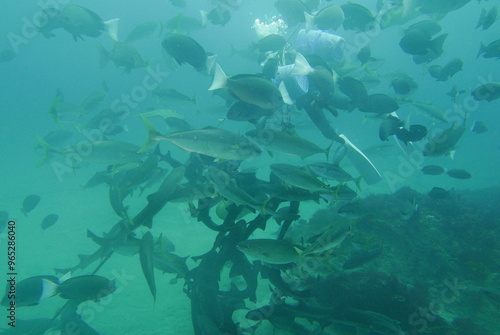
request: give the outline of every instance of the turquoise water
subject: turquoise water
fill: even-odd
[[[86,158],[85,150],[98,151],[84,134],[97,134],[84,125],[102,110],[119,108],[125,115],[116,124],[121,132],[106,138],[142,146],[148,137],[146,128],[138,115],[157,110],[172,110],[195,130],[213,126],[242,136],[257,125],[226,119],[227,102],[208,91],[214,75],[196,71],[190,64],[176,65],[160,43],[171,31],[165,23],[179,15],[183,25],[194,17],[200,25],[200,9],[208,12],[218,5],[231,13],[231,20],[224,26],[209,23],[187,34],[211,54],[217,54],[216,61],[228,75],[261,73],[256,53],[245,56],[248,46],[279,25],[291,54],[298,31],[305,27],[304,23],[295,24],[278,12],[273,1],[194,1],[182,8],[165,1],[123,3],[90,1],[54,2],[60,7],[75,3],[95,12],[105,21],[119,17],[118,37],[121,41],[138,25],[150,21],[155,28],[132,43],[148,66],[139,66],[126,73],[110,61],[101,68],[99,46],[111,51],[114,42],[107,34],[75,40],[65,29],[56,29],[51,39],[26,26],[41,14],[40,2],[4,3],[0,48],[14,57],[1,58],[0,122],[2,191],[0,207],[15,224],[17,281],[40,275],[54,275],[54,268],[73,268],[79,261],[78,255],[90,255],[100,247],[87,236],[87,229],[101,237],[120,221],[129,222],[137,241],[150,230],[156,241],[162,235],[175,246],[174,254],[185,258],[191,275],[175,280],[176,274],[155,270],[156,301],[143,274],[137,244],[131,256],[115,251],[95,274],[116,281],[116,291],[98,302],[84,301],[77,308],[77,329],[87,334],[144,334],[326,334],[498,334],[499,294],[499,186],[498,101],[476,101],[470,93],[482,84],[499,82],[498,58],[476,57],[480,45],[498,40],[500,29],[498,21],[486,30],[475,29],[482,10],[499,5],[494,1],[471,1],[442,17],[426,14],[381,30],[378,24],[364,33],[340,28],[333,33],[344,38],[344,64],[329,63],[338,74],[335,90],[339,95],[338,78],[350,76],[362,81],[370,94],[383,93],[398,100],[398,117],[408,125],[425,125],[429,135],[408,147],[393,136],[385,143],[377,136],[382,118],[355,109],[350,112],[338,108],[338,118],[323,110],[331,127],[363,152],[380,174],[379,182],[368,184],[367,173],[346,157],[339,165],[354,177],[361,177],[360,189],[351,181],[345,184],[356,192],[361,212],[347,217],[338,215],[338,209],[349,203],[330,192],[318,202],[301,200],[298,212],[284,238],[302,251],[327,229],[346,222],[351,228],[344,241],[320,254],[308,256],[313,268],[297,262],[286,265],[264,265],[254,257],[249,264],[234,243],[249,238],[276,239],[280,227],[272,217],[272,206],[289,207],[290,201],[269,200],[266,208],[248,206],[253,212],[241,218],[248,224],[238,233],[219,234],[193,215],[188,203],[198,206],[198,199],[167,203],[154,214],[152,229],[132,221],[152,202],[151,197],[174,166],[159,160],[156,171],[165,172],[156,184],[139,192],[150,178],[146,178],[122,201],[128,215],[120,218],[110,204],[110,189],[125,172],[138,166],[137,160],[113,165],[105,160],[120,150],[114,147],[103,154],[102,162],[83,162],[72,169],[71,158]],[[447,36],[441,56],[428,64],[417,64],[398,46],[409,25],[434,18]],[[262,154],[242,161],[234,177],[254,196],[264,189],[254,180],[240,179],[251,171],[263,182],[270,181],[270,165],[281,163],[301,166],[326,160],[322,153],[303,158],[276,152],[272,155],[263,147]],[[267,127],[277,130],[288,121],[299,136],[326,149],[331,143],[296,105],[280,106],[267,120]],[[35,319],[51,319],[67,301],[56,295],[36,305],[16,308],[17,329],[9,326],[7,318],[1,318],[6,334],[40,334]],[[451,155],[423,156],[422,151],[428,140],[451,126],[466,127]],[[444,65],[455,57],[463,60],[463,69],[445,81],[438,81],[429,74],[432,65]],[[397,96],[389,84],[395,75],[403,73],[412,77],[419,86],[410,96]],[[72,138],[48,149],[49,159],[43,163],[43,149],[37,139],[64,129]],[[465,170],[473,177],[464,179],[422,173],[421,168],[428,165]],[[193,101],[178,101],[158,97],[150,87],[156,73],[160,87],[173,88]],[[166,141],[160,141],[160,151],[187,166],[191,153]],[[445,123],[423,112],[408,100],[432,104],[448,115]],[[206,159],[194,173],[195,186],[207,191],[206,166],[220,164]],[[2,229],[1,274],[7,279],[8,229]],[[30,194],[40,195],[40,203],[26,215],[22,214],[23,200]],[[58,315],[46,334],[72,333],[61,329],[70,317]],[[363,67],[355,56],[364,45],[370,45],[373,60]],[[374,257],[350,271],[344,263],[365,253]],[[232,276],[238,263],[242,272],[258,280],[252,296],[243,275]],[[106,183],[84,188],[97,171],[108,171]],[[157,115],[149,119],[162,135],[173,130]],[[358,1],[376,15],[379,5],[390,6],[390,1]],[[42,230],[41,221],[52,212],[60,217],[54,225]],[[84,269],[72,270],[71,277],[94,273],[98,260]],[[481,134],[470,130],[476,120],[484,123],[489,130]],[[187,176],[168,185],[167,189],[189,185]],[[282,279],[289,290],[268,279],[270,271]],[[99,96],[94,107],[82,108],[84,99]],[[224,206],[231,203],[227,196],[209,193]],[[453,100],[446,94],[455,86],[464,92]],[[256,218],[268,220],[253,232],[250,222]],[[217,225],[223,224],[214,207],[209,214]],[[244,317],[251,310],[257,310],[258,323]],[[340,144],[333,143],[328,160],[332,160]],[[279,291],[285,304],[270,301]],[[442,189],[440,197],[429,193],[435,186]],[[23,321],[38,330],[22,331]],[[144,162],[153,152],[153,146],[139,161]],[[256,20],[270,24],[256,30]],[[320,0],[319,9],[332,3]],[[70,157],[76,145],[82,151]],[[271,312],[256,309],[271,305]],[[327,181],[332,188],[339,183]],[[233,226],[239,219],[225,223]],[[178,23],[179,33],[186,33]]]

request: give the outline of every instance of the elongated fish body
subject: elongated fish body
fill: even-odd
[[[194,152],[221,159],[228,160],[244,160],[259,155],[261,150],[247,139],[244,137],[222,129],[201,129],[174,133],[161,136],[156,139],[166,140],[187,151]]]
[[[213,181],[216,191],[224,197],[238,204],[245,205],[249,206],[258,210],[263,210],[265,204],[264,202],[260,202],[252,197],[244,190],[240,188],[232,181],[227,173],[212,166],[208,166],[208,173],[211,180]]]
[[[154,264],[155,268],[156,268],[164,273],[169,273],[176,274],[182,278],[187,278],[189,274],[189,270],[186,264],[187,257],[181,257],[169,252],[162,250],[154,250]]]
[[[309,247],[304,251],[303,255],[313,254],[322,252],[327,251],[340,245],[345,239],[349,233],[351,229],[350,224],[336,224],[329,228]]]
[[[78,149],[72,149],[67,152],[67,158],[73,158],[73,154],[76,164],[80,161],[88,163],[119,164],[137,161],[144,157],[144,154],[138,153],[140,148],[134,144],[122,141],[106,140],[89,143],[88,150],[87,152],[78,153]]]
[[[324,162],[319,162],[317,163],[313,163],[308,165],[308,167],[312,172],[321,177],[326,179],[335,180],[339,182],[345,182],[354,180],[354,178],[347,172],[338,165]]]
[[[466,130],[464,126],[458,126],[454,124],[451,128],[445,130],[436,136],[429,139],[429,141],[424,148],[423,153],[424,156],[440,156],[448,154],[456,145]]]
[[[302,138],[295,134],[291,134],[285,131],[278,131],[271,129],[262,129],[258,130],[251,130],[245,134],[260,146],[270,151],[290,155],[298,156],[303,159],[312,155],[320,153],[328,154],[329,148],[324,149],[309,141]]]
[[[331,190],[328,186],[319,180],[313,175],[308,171],[302,168],[293,165],[285,164],[271,164],[271,171],[283,181],[287,184],[312,191],[326,191],[330,192]]]
[[[259,239],[252,239],[244,241],[238,243],[237,248],[248,256],[271,264],[286,264],[299,261],[300,254],[291,243],[283,240]]]
[[[412,101],[412,104],[419,109],[425,112],[431,116],[443,122],[448,122],[448,119],[442,110],[430,103],[416,102],[418,101]]]

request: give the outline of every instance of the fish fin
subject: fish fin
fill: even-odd
[[[230,43],[230,49],[229,58],[232,58],[236,53],[237,55],[238,50],[236,49],[232,43]]]
[[[361,181],[363,177],[364,176],[360,176],[358,177],[353,179],[354,182],[360,192],[362,191],[361,185]]]
[[[326,149],[325,147],[325,152],[327,163],[329,160],[329,156],[330,150],[334,142],[332,141],[328,147]]]
[[[484,44],[481,41],[480,46],[478,53],[476,57],[477,58],[483,53],[485,52],[485,48],[486,48]]]
[[[480,16],[478,20],[478,22],[475,28],[476,29],[477,29],[483,25],[484,23],[485,17],[487,13],[486,9],[484,7],[481,12]]]
[[[307,256],[306,250],[302,250],[297,247],[294,246],[293,248],[294,248],[298,255],[298,260],[294,263],[298,264],[298,267],[301,268],[302,266],[303,259]]]
[[[109,21],[104,22],[105,26],[105,30],[108,35],[115,41],[118,41],[118,34],[119,18],[114,18],[116,19],[107,20]]]
[[[141,117],[141,118],[143,122],[147,129],[148,135],[146,142],[141,148],[138,152],[138,153],[142,153],[148,150],[149,147],[156,141],[157,141],[157,136],[161,135],[160,134],[156,128],[154,126],[146,117],[142,116]]]
[[[431,41],[430,45],[430,49],[438,55],[441,55],[443,52],[443,45],[448,35],[449,34],[443,34]]]
[[[96,41],[96,45],[99,53],[99,62],[100,68],[104,68],[108,62],[109,60],[109,53],[100,43]]]
[[[63,276],[59,278],[59,284],[60,284],[69,279],[72,278],[72,273],[71,271],[67,271]]]
[[[289,95],[285,85],[283,81],[279,84],[279,90],[280,92],[284,103],[288,105],[292,105],[293,103]]]
[[[450,150],[448,154],[451,159],[454,160],[454,155],[455,157],[456,150],[452,150],[451,152]]]
[[[310,74],[314,72],[315,70],[316,69],[312,68],[306,59],[302,54],[298,53],[297,53],[295,58],[294,65],[294,66],[290,74],[292,76],[305,76]]]
[[[219,65],[220,64],[215,63],[215,71],[213,81],[211,85],[208,90],[214,90],[226,87],[228,77],[227,76]]]
[[[38,162],[36,166],[39,167],[43,165],[48,161],[50,157],[49,154],[52,153],[63,153],[53,147],[44,140],[41,138],[37,136],[36,138],[39,143],[41,144],[43,151],[43,155],[42,159]]]
[[[109,245],[109,240],[105,238],[97,236],[97,235],[88,229],[87,230],[87,237],[100,246],[104,247],[108,247]],[[85,257],[82,259],[80,256],[87,256],[85,255],[79,255],[81,260],[85,259]]]
[[[49,298],[57,294],[58,294],[58,284],[46,279],[42,279],[42,293],[39,299],[39,301],[41,301]]]
[[[217,56],[216,54],[211,54],[213,55],[208,56],[206,62],[206,70],[208,75],[210,75],[214,67]]]
[[[310,14],[306,12],[304,12],[305,22],[305,26],[306,32],[308,32],[313,28],[314,24],[314,20],[315,16]]]
[[[53,268],[54,272],[57,274],[63,273],[67,273],[68,271],[72,271],[71,270],[70,268]]]
[[[147,218],[149,219],[145,219],[143,223],[144,226],[150,229],[152,228],[153,220],[152,218]]]
[[[161,250],[159,251],[163,250],[162,244],[163,232],[162,233],[161,232],[159,236],[158,236],[156,244],[158,245],[158,250]]]
[[[203,10],[198,11],[200,12],[201,20],[201,25],[204,26],[207,24],[208,20],[208,12],[207,12]]]

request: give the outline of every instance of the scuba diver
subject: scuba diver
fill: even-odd
[[[353,110],[354,108],[349,100],[344,97],[335,94],[335,72],[329,65],[340,66],[344,61],[344,55],[343,48],[345,41],[342,37],[319,30],[309,30],[301,29],[298,33],[294,44],[294,50],[280,51],[269,53],[267,59],[262,63],[264,76],[272,80],[277,86],[283,82],[291,99],[295,101],[295,106],[300,110],[304,110],[315,125],[326,138],[340,144],[335,155],[334,161],[336,165],[347,155],[368,184],[375,184],[382,179],[380,174],[374,165],[345,135],[336,133],[327,118],[325,112],[338,117],[338,109]]]

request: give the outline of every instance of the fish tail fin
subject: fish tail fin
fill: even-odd
[[[44,140],[41,138],[37,136],[36,138],[39,143],[41,144],[43,151],[43,155],[42,159],[38,162],[36,166],[39,167],[45,164],[51,157],[51,153],[60,153],[60,151],[59,151],[53,147]]]
[[[329,160],[329,154],[332,146],[334,142],[332,141],[328,147],[326,149],[325,147],[325,152],[327,163]]]
[[[443,34],[431,41],[430,49],[436,53],[438,55],[442,55],[443,51],[443,45],[448,35],[449,34]]]
[[[87,230],[87,237],[92,238],[90,239],[100,238],[97,235],[88,229]]]
[[[141,149],[137,152],[142,153],[148,150],[149,147],[157,141],[157,137],[161,134],[158,131],[148,119],[143,116],[141,116],[141,118],[143,122],[146,127],[148,134],[146,142],[141,148]]]
[[[480,15],[477,25],[476,25],[475,29],[477,29],[482,26],[483,26],[486,14],[487,13],[485,8],[483,8]]]
[[[198,106],[198,99],[196,95],[193,95],[192,99],[191,99],[196,106]]]
[[[229,58],[232,58],[237,51],[233,44],[231,43],[230,42],[230,47]]]
[[[39,300],[40,301],[47,299],[57,294],[58,294],[58,284],[46,279],[42,279],[42,292],[40,297]]]
[[[208,90],[214,90],[218,89],[223,88],[226,86],[228,77],[227,76],[219,65],[220,64],[215,63],[215,71],[213,81],[211,85]]]
[[[210,75],[211,74],[213,69],[214,69],[214,66],[216,63],[217,54],[212,54],[207,57],[206,64],[206,70],[208,75]]]
[[[146,187],[141,185],[141,186],[138,187],[139,191],[139,195],[137,196],[141,197],[143,193],[146,188]]]
[[[454,155],[455,157],[456,150],[452,150],[450,151],[449,151],[447,155],[451,158],[450,159],[454,160]]]
[[[208,21],[208,12],[207,12],[203,10],[198,11],[200,12],[201,20],[201,24],[202,26],[206,26],[206,25]]]
[[[261,207],[258,209],[260,213],[261,213],[264,215],[268,214],[273,216],[278,214],[274,211],[273,211],[268,208],[267,207],[268,202],[270,201],[272,197],[269,197],[263,202]]]
[[[118,34],[119,18],[114,18],[116,19],[107,20],[109,21],[104,22],[105,26],[105,30],[108,35],[115,41],[118,41]]]
[[[99,62],[100,68],[104,68],[108,62],[109,60],[109,53],[100,43],[96,41],[96,46],[98,50],[99,54]]]
[[[344,185],[342,184],[338,184],[337,186],[331,187],[328,189],[333,193],[331,193],[333,197],[337,202],[339,198],[339,190],[341,185]]]
[[[102,247],[108,247],[109,245],[109,241],[104,238],[98,236],[94,233],[88,229],[87,230],[87,237],[97,244]],[[81,255],[82,256],[87,256],[85,255]],[[79,256],[80,258],[80,254]]]
[[[304,12],[305,22],[305,26],[306,32],[308,32],[313,28],[314,24],[314,15],[312,15],[306,12]]]
[[[315,70],[310,65],[306,59],[302,54],[298,53],[297,52],[295,59],[294,66],[290,74],[292,76],[303,76],[308,75],[314,72]]]
[[[476,57],[477,58],[482,54],[483,54],[485,50],[485,46],[481,41],[480,43],[480,47],[478,53]]]

